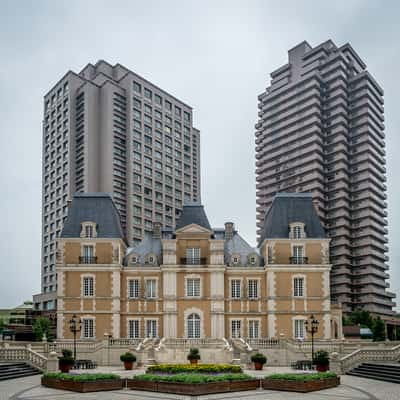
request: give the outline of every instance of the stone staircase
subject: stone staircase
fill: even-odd
[[[0,381],[4,380],[30,376],[34,375],[41,374],[41,372],[27,364],[22,362],[10,362],[6,363],[0,363]]]
[[[362,364],[346,373],[349,375],[378,380],[395,383],[400,383],[400,364],[369,363],[362,363]]]

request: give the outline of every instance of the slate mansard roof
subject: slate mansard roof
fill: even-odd
[[[259,241],[259,246],[265,239],[276,238],[288,238],[289,234],[289,224],[296,222],[300,222],[304,223],[306,236],[310,238],[325,238],[326,234],[314,206],[311,193],[277,193],[265,217]]]
[[[75,193],[73,199],[72,203],[68,211],[68,215],[61,233],[60,237],[65,238],[79,238],[81,231],[81,222],[95,222],[97,225],[97,238],[125,238],[120,222],[119,214],[109,193]]]
[[[196,224],[211,231],[212,229],[209,223],[206,213],[205,213],[203,205],[194,202],[192,203],[183,204],[183,208],[179,219],[176,224],[176,230],[177,230],[191,224]]]

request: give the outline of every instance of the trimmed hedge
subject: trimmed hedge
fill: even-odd
[[[147,368],[146,373],[164,373],[168,374],[189,373],[207,373],[211,374],[222,373],[241,373],[243,372],[240,366],[235,365],[223,364],[219,365],[213,364],[202,364],[198,365],[180,364],[162,364],[158,365],[154,365]]]
[[[120,379],[120,376],[115,374],[79,374],[59,373],[47,373],[42,376],[45,378],[58,379],[77,382],[83,382],[92,381],[107,380]]]
[[[213,382],[220,382],[248,380],[253,380],[257,378],[241,373],[228,374],[214,375],[204,375],[196,373],[180,373],[173,375],[164,375],[150,374],[146,373],[146,374],[137,375],[133,376],[134,380],[150,381],[155,382],[185,383],[188,384],[197,384]]]
[[[265,377],[265,379],[287,380],[294,381],[302,381],[304,382],[316,380],[321,380],[338,377],[337,376],[337,374],[332,372],[325,372],[321,373],[298,374],[293,373],[293,374],[288,373],[286,374],[273,374]]]

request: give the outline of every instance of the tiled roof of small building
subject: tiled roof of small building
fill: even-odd
[[[225,241],[225,247],[224,251],[225,255],[225,263],[229,265],[231,264],[231,257],[234,255],[240,255],[240,264],[244,266],[248,264],[248,256],[252,254],[257,254],[259,257],[259,253],[258,249],[251,247],[249,243],[248,243],[235,231],[231,239]]]
[[[124,239],[124,234],[120,222],[119,214],[111,197],[108,193],[76,193],[73,198],[72,203],[69,208],[67,218],[64,224],[60,237],[67,238],[80,238],[81,228],[81,222],[95,222],[97,225],[97,238],[120,238]]]
[[[203,205],[194,202],[192,203],[183,204],[183,208],[180,216],[176,223],[176,230],[177,230],[191,224],[196,224],[207,229],[211,231],[212,230],[207,217],[206,213],[205,213]]]
[[[301,222],[305,224],[305,229],[306,237],[311,238],[325,238],[326,235],[320,219],[315,209],[311,193],[277,193],[265,217],[259,241],[259,245],[267,238],[288,238],[289,234],[289,224],[296,222]]]
[[[124,260],[124,264],[127,265],[127,258],[131,255],[138,255],[140,263],[146,263],[146,257],[151,254],[156,255],[160,264],[162,260],[162,246],[160,238],[156,238],[150,233],[146,232],[142,241],[137,245],[128,249]]]

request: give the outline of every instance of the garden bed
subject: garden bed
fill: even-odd
[[[127,379],[127,387],[133,390],[141,390],[194,396],[219,393],[232,392],[250,390],[254,390],[258,388],[260,383],[258,379],[253,378],[247,375],[238,373],[234,374],[226,374],[210,376],[192,373],[170,375],[169,376],[148,374],[135,376],[134,379]]]
[[[189,364],[160,364],[158,365],[152,365],[147,368],[146,373],[151,374],[166,374],[189,373],[214,374],[241,373],[243,372],[241,367],[237,365],[225,364],[199,364],[195,365]]]
[[[80,374],[54,373],[44,374],[41,381],[42,385],[51,388],[85,393],[86,392],[106,391],[113,390],[119,390],[123,388],[126,380],[120,378],[118,375],[108,374]]]
[[[277,374],[268,376],[261,381],[263,389],[285,391],[290,391],[306,393],[307,392],[322,390],[338,386],[340,383],[340,378],[336,374],[327,372],[328,373],[304,374]]]

